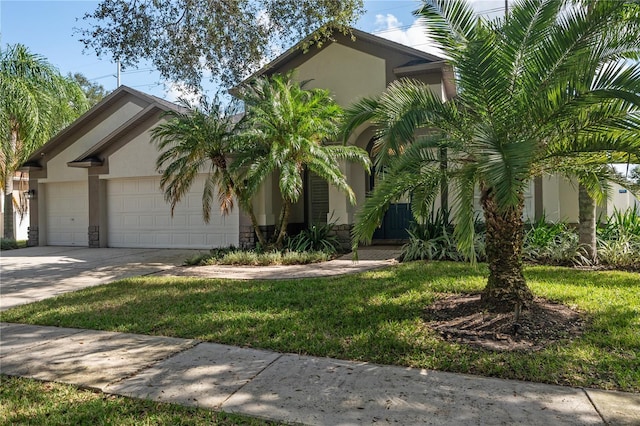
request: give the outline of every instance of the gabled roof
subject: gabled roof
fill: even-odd
[[[21,169],[26,170],[39,170],[43,168],[42,161],[46,153],[56,152],[61,149],[63,145],[73,139],[76,134],[86,128],[87,124],[109,110],[113,106],[127,97],[134,98],[148,105],[143,110],[106,137],[99,141],[88,151],[82,156],[70,163],[77,163],[89,164],[88,158],[93,157],[91,164],[96,165],[97,160],[94,155],[136,123],[143,119],[147,119],[152,113],[172,110],[178,112],[186,112],[185,108],[160,98],[136,90],[126,86],[120,86],[68,126],[62,130],[29,157]]]
[[[354,28],[349,29],[355,40],[340,33],[334,34],[333,39],[326,42],[323,46],[333,43],[338,43],[347,45],[352,48],[359,49],[366,43],[379,47],[378,51],[380,57],[384,57],[383,53],[386,48],[409,56],[410,58],[405,65],[414,65],[424,63],[438,63],[445,66],[445,59],[429,53],[365,32]],[[314,32],[267,64],[247,78],[240,84],[243,84],[262,74],[267,74],[272,70],[277,70],[285,64],[306,53],[303,47],[308,45],[315,36]],[[313,46],[308,49],[313,49]],[[323,48],[316,48],[319,50]]]
[[[445,59],[435,55],[353,28],[349,28],[350,34],[345,35],[339,32],[335,33],[331,39],[323,43],[322,47],[313,46],[305,48],[315,38],[316,33],[311,34],[295,45],[248,77],[237,86],[230,90],[230,94],[235,94],[240,86],[257,77],[264,75],[279,72],[288,67],[295,68],[289,63],[299,63],[305,60],[301,57],[306,54],[312,56],[331,44],[336,43],[379,57],[386,60],[393,56],[395,62],[391,68],[397,77],[411,76],[421,72],[441,72],[446,91],[451,98],[455,95],[455,86],[452,69]],[[397,62],[399,58],[405,58],[401,62]]]
[[[154,103],[146,107],[141,111],[136,114],[93,146],[88,150],[72,161],[66,164],[71,167],[91,167],[103,164],[99,155],[105,148],[124,137],[128,134],[141,123],[152,117],[161,109],[158,105]]]

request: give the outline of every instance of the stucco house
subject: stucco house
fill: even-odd
[[[96,247],[146,247],[207,248],[234,245],[251,245],[253,232],[249,222],[236,208],[230,216],[215,216],[207,226],[201,220],[201,200],[203,177],[192,189],[192,193],[177,207],[173,218],[159,188],[159,175],[154,165],[159,153],[150,141],[150,130],[161,121],[163,112],[180,107],[171,103],[124,86],[117,89],[32,155],[24,168],[30,172],[29,188],[36,193],[31,202],[29,236],[29,245],[74,245]],[[290,49],[252,76],[295,71],[295,79],[309,80],[308,87],[329,89],[339,105],[347,106],[363,97],[379,95],[394,80],[409,77],[423,81],[445,102],[455,96],[453,71],[442,58],[354,29],[355,38],[337,33],[334,40],[306,51],[297,47]],[[290,223],[293,229],[320,222],[333,221],[340,237],[347,241],[359,204],[351,206],[345,195],[309,173],[305,178],[304,195],[291,213]],[[532,221],[545,215],[547,220],[577,222],[578,201],[576,184],[561,178],[552,176],[533,180],[526,195],[525,217]],[[254,200],[255,211],[259,224],[267,230],[273,228],[280,205],[277,176],[266,181]],[[392,205],[374,239],[388,242],[404,239],[410,219],[409,202],[407,198]],[[361,166],[344,163],[342,167],[360,203],[376,184],[374,175],[368,175]],[[370,151],[375,129],[364,124],[353,133],[348,142]]]
[[[30,173],[29,189],[35,192],[30,202],[29,245],[50,245],[106,247],[210,248],[238,244],[238,212],[224,217],[214,217],[209,224],[204,224],[201,217],[201,199],[203,180],[198,181],[182,204],[177,206],[173,217],[159,187],[160,178],[155,166],[158,153],[151,143],[150,130],[160,122],[165,111],[180,108],[174,104],[127,87],[121,86],[53,138],[31,156],[24,166]]]
[[[338,34],[333,42],[327,44],[320,49],[312,48],[306,52],[295,46],[250,77],[295,71],[294,77],[300,81],[309,80],[306,87],[329,89],[337,103],[345,108],[363,97],[379,95],[394,80],[405,78],[417,79],[427,84],[444,102],[454,97],[456,92],[453,71],[444,59],[358,30],[353,30],[355,41],[348,36]],[[343,164],[344,170],[358,199],[358,204],[351,206],[345,196],[312,175],[307,176],[304,201],[295,206],[292,216],[292,223],[305,224],[332,221],[335,225],[342,240],[348,240],[351,227],[355,219],[355,215],[366,195],[375,185],[375,175],[366,173],[359,165]],[[524,218],[528,221],[536,221],[543,217],[550,222],[564,221],[578,223],[578,198],[577,183],[558,176],[548,176],[531,180],[526,192]],[[381,225],[374,234],[374,242],[395,242],[408,238],[407,229],[411,220],[409,198],[395,202],[390,206]],[[277,181],[273,179],[262,188],[259,199],[255,206],[260,224],[266,228],[273,227],[279,207]],[[356,130],[347,142],[365,149],[371,154],[375,128],[365,124]],[[610,201],[606,206],[598,207],[598,213],[612,212],[614,204]],[[481,211],[479,192],[475,200],[477,212]],[[439,209],[441,202],[437,199],[434,207]],[[452,195],[448,205],[453,203]]]

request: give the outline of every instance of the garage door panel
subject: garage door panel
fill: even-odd
[[[176,207],[172,218],[170,207],[165,201],[163,193],[159,188],[159,178],[149,178],[109,180],[107,185],[108,227],[108,245],[114,247],[145,247],[204,248],[219,247],[238,244],[238,211],[234,212],[222,222],[214,210],[210,224],[205,224],[202,219],[202,192],[205,180],[201,176],[186,197]]]
[[[143,212],[152,211],[156,208],[156,204],[154,199],[153,197],[145,196],[147,197],[143,197],[138,200],[137,207],[138,211]]]
[[[47,245],[83,246],[88,246],[88,186],[86,182],[59,182],[46,184],[46,192]]]

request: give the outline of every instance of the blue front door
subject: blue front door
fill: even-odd
[[[379,228],[374,232],[373,239],[382,240],[401,240],[409,238],[408,229],[412,218],[410,202],[399,202],[397,203],[392,203],[387,211]],[[369,179],[369,187],[371,191],[375,186],[376,176],[374,169]]]
[[[373,234],[373,239],[382,240],[400,240],[409,239],[408,229],[412,220],[410,196],[403,196],[397,203],[392,203],[386,213],[380,226]],[[367,184],[367,190],[372,191],[376,185],[376,180],[380,177],[373,166]],[[372,161],[374,161],[373,154],[374,140],[372,139],[366,147]]]
[[[394,204],[391,204],[385,215],[381,225],[374,233],[373,239],[408,239],[409,237],[407,230],[412,219],[411,209],[409,203],[398,203]]]

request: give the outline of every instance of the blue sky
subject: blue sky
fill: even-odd
[[[74,28],[83,26],[82,15],[93,10],[99,2],[84,0],[67,1],[53,0],[0,0],[0,42],[3,47],[9,44],[21,43],[26,45],[30,51],[44,56],[64,74],[79,72],[91,80],[100,83],[109,91],[116,88],[115,65],[107,58],[99,59],[92,50],[83,53],[83,46],[74,33]],[[423,30],[416,22],[411,13],[421,4],[415,0],[365,0],[366,14],[362,16],[356,25],[357,28],[420,49],[428,50],[429,46]],[[161,82],[159,75],[151,70],[149,65],[142,64],[136,69],[129,69],[122,73],[121,80],[123,84],[173,101],[180,93],[179,88],[172,86],[170,82]],[[475,0],[474,5],[478,11],[499,11],[504,4],[504,0]]]

